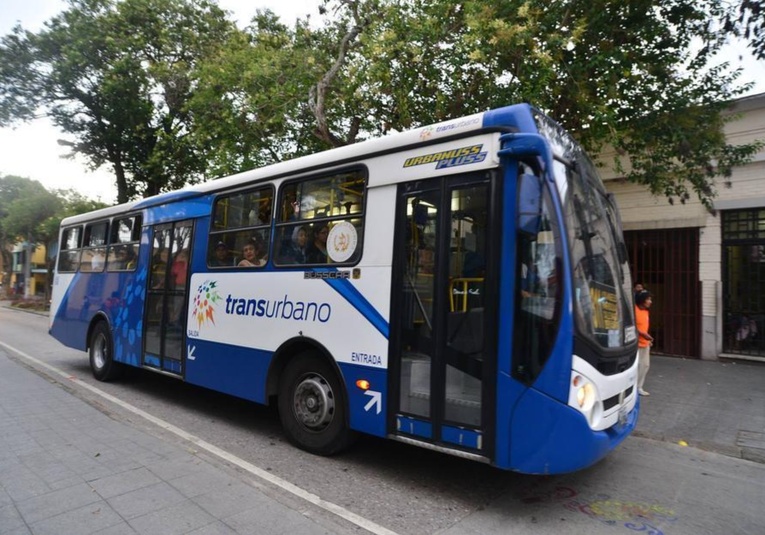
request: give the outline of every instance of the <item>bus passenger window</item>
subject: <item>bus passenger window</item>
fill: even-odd
[[[87,272],[102,272],[106,264],[106,248],[109,222],[105,221],[91,224],[85,226],[84,241],[80,266],[80,271]]]
[[[284,185],[280,192],[280,212],[277,216],[275,250],[275,264],[286,266],[298,264],[314,265],[331,264],[351,264],[357,262],[361,255],[366,180],[361,171],[355,170],[326,176],[291,182]]]
[[[59,250],[58,269],[59,272],[74,272],[79,268],[80,258],[80,250],[82,234],[82,226],[66,228],[62,234]]]
[[[141,230],[141,215],[126,217],[128,218],[115,219],[112,223],[107,265],[108,271],[131,271],[136,270],[139,251]]]
[[[560,278],[559,273],[561,262],[559,250],[558,226],[555,220],[549,193],[545,190],[542,196],[542,205],[539,228],[533,233],[519,230],[517,234],[517,261],[516,265],[517,281],[516,319],[514,335],[514,352],[515,356],[514,373],[525,381],[535,378],[548,358],[554,344],[557,331],[561,300]]]
[[[271,185],[253,190],[222,196],[215,200],[212,226],[209,236],[207,254],[207,265],[211,268],[244,267],[261,267],[267,263],[270,240],[270,230],[274,192]],[[244,253],[247,246],[247,255]]]

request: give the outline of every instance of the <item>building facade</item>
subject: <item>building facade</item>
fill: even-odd
[[[642,186],[626,182],[607,167],[604,171],[606,186],[616,197],[621,212],[634,280],[643,283],[655,295],[650,324],[656,340],[654,348],[657,353],[714,360],[723,356],[765,361],[765,149],[761,149],[750,163],[735,169],[731,178],[719,178],[716,184],[715,213],[711,213],[695,198],[683,204],[671,204],[666,198],[653,196]],[[726,135],[731,145],[765,140],[765,93],[736,100],[731,110],[738,118],[726,124]]]
[[[28,250],[26,242],[20,242],[12,248],[12,262],[10,280],[10,286],[6,291],[7,296],[44,296],[46,283],[48,277],[48,273],[46,259],[46,247],[42,246],[37,246],[34,250],[31,256],[31,276],[27,282],[25,275],[25,263]],[[29,286],[27,294],[27,285]]]

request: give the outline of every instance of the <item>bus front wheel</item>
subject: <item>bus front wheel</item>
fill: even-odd
[[[89,351],[90,365],[93,375],[97,380],[106,382],[117,378],[121,373],[123,369],[123,365],[113,360],[113,344],[111,334],[106,321],[101,321],[95,325],[91,335],[89,347]]]
[[[353,435],[346,425],[346,409],[343,398],[341,385],[336,373],[327,362],[309,353],[303,353],[290,361],[281,376],[278,399],[279,414],[285,432],[290,442],[300,448],[312,453],[326,456],[335,454],[348,446]]]

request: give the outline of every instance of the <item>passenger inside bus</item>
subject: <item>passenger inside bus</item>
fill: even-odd
[[[302,264],[306,263],[307,244],[308,236],[308,230],[306,226],[294,227],[292,234],[292,238],[284,241],[279,256],[281,263],[290,264]]]
[[[121,245],[116,247],[114,252],[115,256],[113,260],[110,260],[108,266],[110,270],[134,270],[136,265],[136,260],[132,245]]]
[[[183,288],[186,284],[189,256],[188,250],[184,249],[176,254],[171,268],[172,282],[175,288]]]
[[[223,241],[219,241],[216,245],[209,263],[210,267],[229,267],[233,265],[233,262],[230,256],[228,248]]]
[[[160,289],[164,287],[165,277],[167,269],[167,263],[169,256],[167,249],[161,249],[154,257],[152,261],[152,270],[151,285],[153,289]]]
[[[93,250],[91,261],[91,271],[95,272],[99,272],[103,270],[105,262],[105,257],[102,248],[97,248]]]
[[[242,250],[243,258],[238,265],[240,267],[260,267],[265,265],[267,260],[265,256],[265,249],[263,241],[254,236],[244,245]]]
[[[321,224],[314,229],[313,234],[314,239],[308,247],[306,258],[308,263],[315,264],[327,263],[327,241],[329,230],[328,225],[324,224]]]

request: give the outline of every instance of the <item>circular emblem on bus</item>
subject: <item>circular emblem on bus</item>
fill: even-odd
[[[327,251],[330,258],[333,262],[339,263],[347,261],[354,253],[356,249],[358,237],[356,229],[349,221],[341,221],[333,226],[329,233],[327,241]]]

